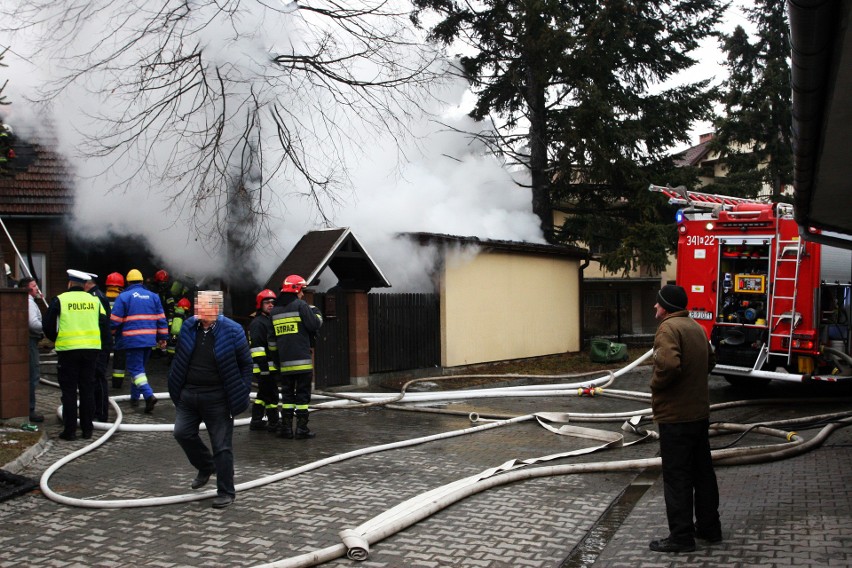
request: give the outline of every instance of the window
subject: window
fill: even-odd
[[[32,253],[31,255],[33,268],[35,272],[33,275],[38,281],[41,292],[46,299],[50,297],[47,288],[47,283],[44,277],[46,273],[46,255],[43,253]],[[15,264],[15,275],[17,279],[21,278],[30,273],[29,267],[25,268],[18,257]],[[24,257],[26,261],[28,259]]]

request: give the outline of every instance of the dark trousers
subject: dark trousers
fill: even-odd
[[[110,350],[101,350],[98,356],[95,370],[94,391],[94,412],[95,420],[102,422],[107,422],[109,411],[109,387],[106,373],[110,357]]]
[[[257,394],[255,403],[262,402],[264,409],[268,409],[272,408],[277,409],[279,399],[278,384],[278,373],[271,373],[267,375],[255,375],[257,380]]]
[[[36,400],[35,393],[40,377],[40,365],[38,344],[40,339],[36,337],[29,337],[29,410],[30,414],[34,414]]]
[[[720,534],[721,528],[718,510],[719,504],[718,486],[711,458],[708,433],[709,419],[682,423],[659,423],[659,428],[665,503],[670,533],[669,538],[678,543],[693,543],[695,532],[706,535]]]
[[[312,376],[311,372],[305,373],[281,374],[281,381],[282,386],[281,393],[282,408],[289,408],[305,406],[309,405],[311,398]]]
[[[235,496],[234,477],[234,461],[232,441],[234,422],[229,409],[225,390],[221,389],[211,392],[197,392],[183,388],[176,409],[176,415],[173,435],[184,451],[189,461],[199,472],[206,473],[215,472],[217,477],[217,493],[221,496],[226,495]],[[200,438],[199,427],[202,421],[206,426],[212,449],[212,453]]]
[[[77,396],[79,391],[79,410],[80,426],[83,433],[93,432],[94,402],[94,377],[97,360],[100,350],[88,349],[77,350],[61,351],[57,352],[57,369],[58,381],[61,391],[61,398],[63,413],[64,434],[71,436],[76,433],[78,411],[77,402]]]

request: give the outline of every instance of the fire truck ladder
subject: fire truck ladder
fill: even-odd
[[[796,303],[799,269],[804,246],[800,239],[780,240],[780,228],[776,233],[776,253],[773,271],[774,280],[768,320],[770,325],[769,338],[763,350],[766,354],[757,358],[761,367],[767,355],[780,355],[787,358],[787,364],[791,364],[794,331],[801,321],[801,314],[796,312]],[[792,289],[791,295],[780,295],[775,293],[781,283],[791,282],[793,285],[782,287],[786,290]],[[781,338],[781,350],[771,351],[772,337]],[[789,319],[789,330],[775,331]],[[784,302],[790,302],[790,311],[782,311]],[[782,348],[785,342],[788,347]],[[792,268],[793,276],[789,275]],[[795,263],[792,267],[789,263]]]
[[[671,187],[655,185],[649,185],[649,191],[662,193],[669,198],[669,204],[683,206],[689,206],[697,208],[712,209],[720,208],[727,209],[732,209],[736,204],[747,203],[763,204],[768,202],[763,200],[737,197],[715,194],[710,194],[687,190],[685,186]]]

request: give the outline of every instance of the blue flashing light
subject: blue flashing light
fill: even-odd
[[[676,223],[679,224],[683,222],[684,220],[684,214],[683,210],[678,210],[676,213]]]

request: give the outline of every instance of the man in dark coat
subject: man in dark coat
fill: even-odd
[[[233,442],[234,417],[247,409],[251,390],[252,364],[248,341],[242,326],[221,314],[223,301],[222,291],[199,291],[196,301],[196,315],[186,320],[181,329],[175,354],[168,376],[168,391],[176,409],[176,415],[173,435],[198,473],[191,483],[192,490],[205,485],[214,471],[217,476],[217,496],[212,503],[214,508],[226,508],[235,500]],[[206,425],[213,452],[204,444],[198,432],[201,421]]]
[[[660,552],[690,552],[695,550],[695,537],[713,544],[722,540],[721,526],[718,512],[719,496],[709,443],[709,406],[708,375],[714,366],[715,358],[703,328],[689,317],[687,292],[680,286],[666,285],[657,293],[656,318],[661,321],[654,339],[654,365],[651,383],[653,417],[659,428],[665,503],[670,534],[667,538],[651,541],[649,549]]]

